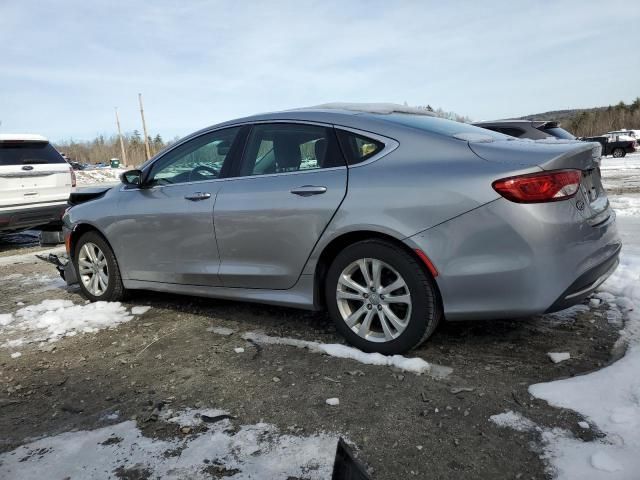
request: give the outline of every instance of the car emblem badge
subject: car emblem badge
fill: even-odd
[[[34,167],[32,166],[27,165],[22,167],[22,170],[28,171],[33,170]]]
[[[584,209],[585,207],[584,202],[579,200],[579,201],[576,202],[576,206],[579,211],[585,210]]]

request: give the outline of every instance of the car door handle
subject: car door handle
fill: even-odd
[[[211,194],[207,192],[195,192],[194,194],[185,196],[184,198],[191,201],[198,201],[208,199],[211,197]]]
[[[308,196],[322,194],[328,190],[325,186],[319,186],[305,185],[291,190],[291,193],[296,195],[303,196]]]

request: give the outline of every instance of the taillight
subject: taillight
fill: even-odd
[[[561,201],[573,197],[577,192],[580,184],[581,174],[581,170],[555,170],[506,178],[495,181],[492,185],[495,190],[506,199],[518,203],[535,203]]]
[[[76,175],[73,169],[73,168],[70,167],[71,179],[72,183],[71,185],[72,187],[76,187],[77,180],[76,179]]]

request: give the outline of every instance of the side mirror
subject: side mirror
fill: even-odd
[[[140,186],[142,182],[142,170],[128,170],[120,175],[121,182],[125,185],[130,186]]]

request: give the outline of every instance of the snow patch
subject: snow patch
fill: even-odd
[[[254,332],[248,332],[242,335],[242,338],[261,344],[282,345],[293,346],[299,348],[306,348],[313,352],[326,354],[334,357],[354,360],[364,364],[389,366],[417,374],[427,373],[447,376],[451,371],[451,369],[433,365],[420,358],[408,358],[400,355],[386,356],[379,353],[365,353],[355,348],[340,344],[325,344],[317,342],[296,339],[270,336]]]
[[[434,113],[426,109],[413,107],[392,103],[360,103],[338,102],[333,102],[305,108],[301,110],[313,109],[343,110],[379,114],[403,113],[429,116],[435,116]]]
[[[47,478],[103,478],[109,476],[125,476],[113,472],[121,467],[126,472],[135,467],[139,471],[148,471],[148,478],[176,478],[203,479],[218,475],[234,478],[303,478],[313,480],[331,478],[338,437],[336,435],[323,433],[307,436],[282,435],[275,426],[263,423],[242,426],[237,432],[228,431],[228,421],[206,424],[206,431],[173,439],[157,439],[145,437],[133,421],[126,421],[95,430],[69,432],[35,441],[0,455],[0,478],[18,478],[25,480]],[[190,417],[205,412],[187,411]],[[182,419],[182,413],[175,418]]]
[[[22,335],[31,334],[28,341],[56,341],[66,336],[72,336],[78,333],[93,333],[106,328],[112,328],[133,318],[122,304],[118,302],[98,302],[81,305],[76,305],[70,300],[50,300],[43,300],[40,304],[26,306],[16,311],[13,315],[13,319],[0,327],[0,333],[17,333]]]
[[[500,427],[509,428],[520,432],[529,431],[536,428],[536,424],[529,419],[516,412],[510,410],[503,413],[493,415],[488,419]]]
[[[225,336],[229,336],[236,332],[235,331],[235,330],[230,328],[222,327],[207,327],[206,331],[214,333],[218,335]]]
[[[547,354],[553,363],[559,363],[563,361],[571,359],[570,358],[570,353],[566,352],[548,352]]]
[[[136,315],[141,315],[145,313],[152,308],[149,306],[133,306],[131,310],[131,314]]]
[[[638,371],[640,364],[640,255],[623,251],[619,267],[594,296],[608,304],[607,319],[613,323],[624,324],[617,344],[628,347],[625,356],[614,363],[598,371],[575,377],[547,383],[536,384],[529,387],[529,391],[533,396],[547,401],[550,405],[573,410],[579,413],[606,436],[587,443],[565,435],[543,435],[543,439],[547,442],[548,460],[557,472],[560,479],[571,478],[591,479],[602,478],[602,471],[612,474],[608,478],[635,478],[640,468],[640,378]]]
[[[15,352],[10,355],[12,359],[15,359],[21,357],[21,352]]]

